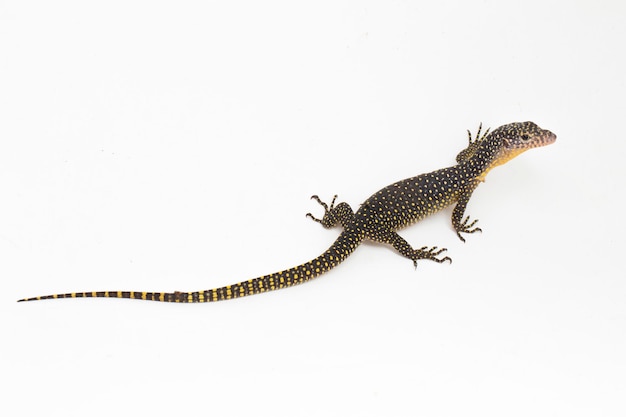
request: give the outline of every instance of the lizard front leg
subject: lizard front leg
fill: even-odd
[[[452,220],[453,226],[457,234],[461,241],[465,242],[465,238],[460,233],[467,233],[469,234],[483,231],[478,227],[474,227],[478,221],[477,219],[470,221],[470,217],[468,216],[464,218],[464,215],[467,204],[476,186],[462,193],[461,194],[452,214]]]

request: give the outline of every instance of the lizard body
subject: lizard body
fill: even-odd
[[[226,300],[288,287],[308,281],[325,273],[343,261],[365,240],[388,244],[417,265],[417,260],[427,259],[440,263],[452,260],[448,257],[438,257],[446,248],[428,247],[414,248],[398,234],[397,230],[416,222],[448,206],[456,203],[452,216],[452,224],[459,238],[465,241],[461,233],[472,233],[482,230],[475,226],[477,221],[464,216],[466,206],[473,192],[491,169],[508,161],[526,150],[550,144],[557,139],[552,132],[540,128],[531,122],[505,124],[491,132],[487,131],[481,136],[480,127],[474,140],[469,132],[469,145],[457,155],[457,165],[402,180],[385,187],[368,198],[355,213],[347,203],[343,202],[335,206],[335,197],[329,207],[316,196],[312,196],[325,210],[323,219],[317,219],[310,212],[306,215],[327,228],[340,224],[343,229],[336,241],[322,254],[313,260],[289,269],[218,288],[192,292],[149,292],[115,291],[79,292],[34,297],[18,300],[25,301],[62,298],[111,297],[170,302],[199,303]]]

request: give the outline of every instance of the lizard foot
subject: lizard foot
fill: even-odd
[[[463,221],[457,228],[456,232],[461,241],[465,242],[465,238],[460,233],[466,233],[471,234],[477,232],[482,232],[482,229],[478,227],[473,226],[479,221],[476,219],[470,222],[470,218],[468,215]]]
[[[325,203],[316,195],[310,197],[317,201],[324,209],[324,215],[322,219],[318,219],[310,213],[307,213],[306,216],[319,223],[326,228],[331,228],[339,224],[345,227],[352,222],[354,215],[352,208],[347,203],[343,202],[335,206],[335,202],[337,198],[337,195],[334,196],[329,207],[326,203]]]
[[[316,195],[314,195],[310,198],[316,200],[324,209],[324,217],[327,217],[332,210],[334,209],[334,205],[337,197],[337,195],[334,196],[331,202],[330,207],[324,202]],[[310,213],[307,213],[306,216],[319,223],[325,226],[324,219],[319,219],[315,217]]]
[[[426,259],[434,261],[438,263],[442,263],[446,261],[452,263],[452,259],[450,257],[446,256],[442,258],[439,258],[436,256],[448,250],[445,248],[439,248],[436,246],[429,248],[425,246],[419,249],[415,250],[412,257],[415,266],[417,269],[417,260]]]

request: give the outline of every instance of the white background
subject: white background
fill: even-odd
[[[626,85],[626,10],[623,2],[489,1],[408,2],[404,1],[221,1],[19,1],[0,1],[0,374],[2,406],[11,415],[141,415],[156,414],[309,416],[623,416],[626,412],[626,279],[623,271]],[[451,165],[467,141],[466,130],[530,119],[558,135],[556,144],[527,153],[492,172],[474,194],[467,211],[485,231],[460,242],[450,228],[450,209],[400,233],[415,246],[447,246],[453,265],[421,261],[417,268],[385,246],[364,244],[345,263],[321,278],[296,288],[217,304],[185,305],[109,299],[15,303],[18,298],[56,292],[92,290],[197,290],[220,286],[289,267],[319,255],[339,235],[305,218],[305,212],[322,213],[311,194],[329,199],[336,193],[355,208],[374,191],[396,180]]]

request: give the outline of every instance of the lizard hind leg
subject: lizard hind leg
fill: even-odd
[[[320,199],[317,195],[314,195],[310,198],[317,201],[324,209],[324,215],[322,219],[315,218],[311,213],[307,213],[306,216],[319,223],[326,228],[331,228],[340,223],[344,228],[354,220],[354,213],[351,207],[347,203],[343,202],[335,206],[335,202],[337,198],[337,195],[334,196],[329,206]]]

